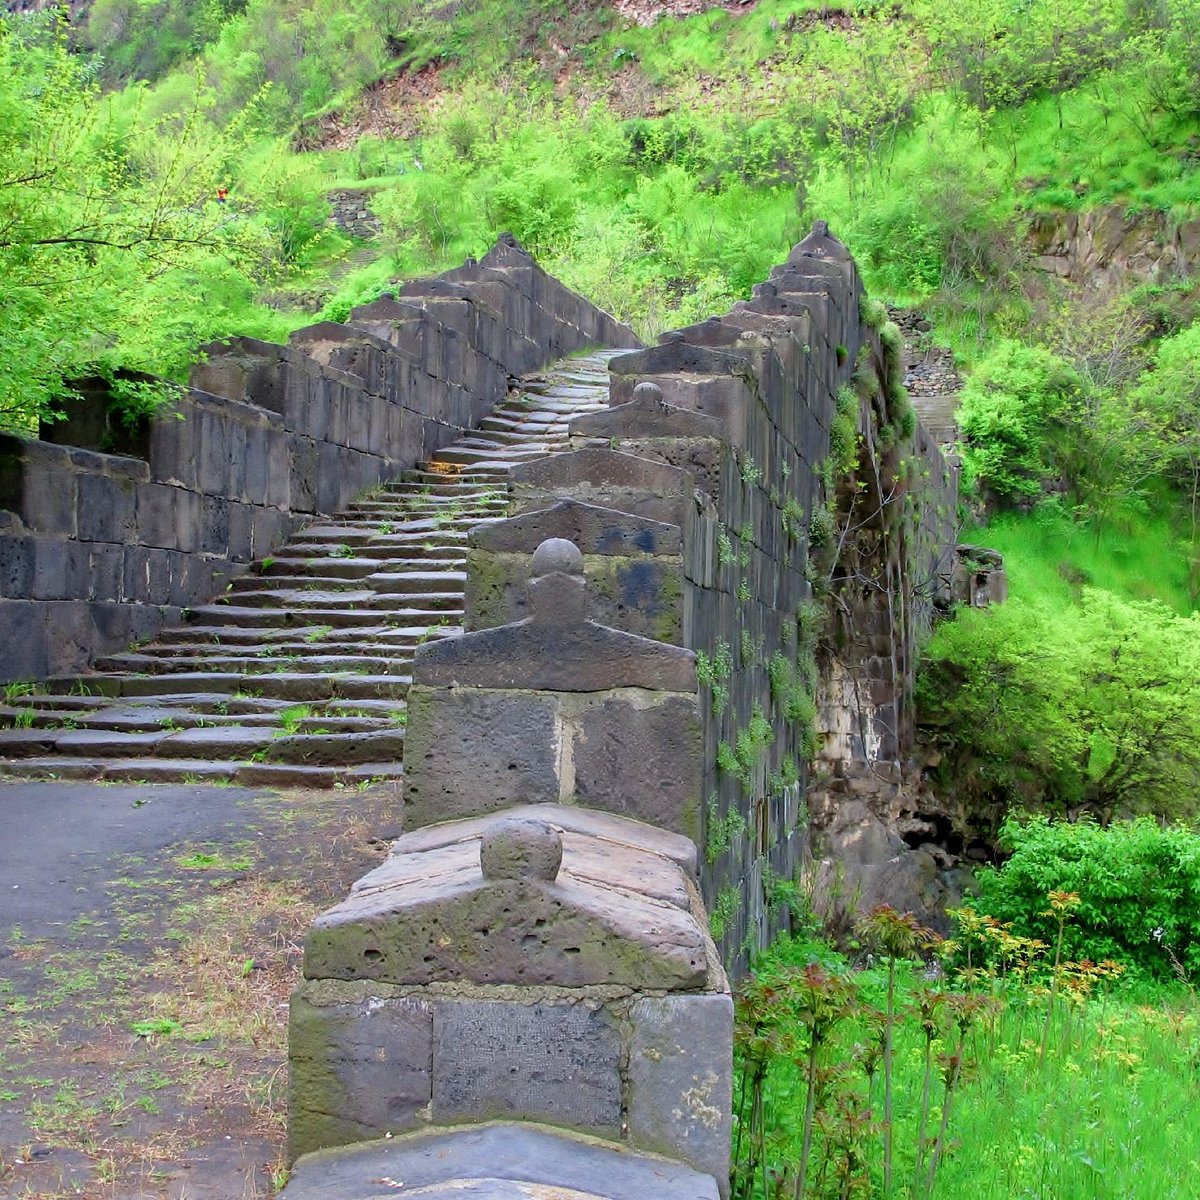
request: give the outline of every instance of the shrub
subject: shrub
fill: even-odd
[[[980,872],[978,909],[1012,924],[1016,932],[1052,944],[1058,928],[1055,918],[1046,911],[1046,894],[1053,889],[1078,893],[1081,900],[1064,932],[1063,955],[1079,960],[1117,960],[1149,976],[1165,981],[1181,971],[1192,976],[1200,969],[1200,835],[1182,826],[1163,826],[1149,818],[1114,822],[1105,828],[1090,820],[1069,823],[1038,816],[1007,819],[1001,829],[1001,844],[1012,853],[1003,866]]]
[[[978,366],[964,386],[958,418],[963,441],[963,465],[968,482],[1007,503],[1035,499],[1058,484],[1068,434],[1065,419],[1073,398],[1079,394],[1083,384],[1071,365],[1046,350],[1003,340]]]

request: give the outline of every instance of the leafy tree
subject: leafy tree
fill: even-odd
[[[1120,961],[1155,979],[1170,980],[1180,969],[1194,976],[1200,969],[1200,836],[1184,826],[1165,826],[1150,818],[1114,822],[1106,827],[1089,820],[1069,823],[1038,816],[1006,819],[1000,831],[1000,844],[1009,856],[1000,868],[983,870],[978,876],[978,910],[1014,925],[1015,932],[1051,943],[1055,932],[1055,918],[1045,910],[1048,891],[1065,889],[1079,895],[1081,902],[1064,928],[1064,951],[1071,958],[1096,962],[1108,959]]]
[[[1069,364],[1047,350],[1004,340],[979,364],[964,385],[958,418],[963,444],[963,463],[966,480],[1004,503],[1028,502],[1039,498],[1049,490],[1063,490],[1062,468],[1070,438],[1067,419],[1083,392],[1083,381]]]
[[[215,199],[242,138],[238,125],[215,135],[197,109],[147,122],[133,106],[122,107],[100,96],[92,65],[68,52],[60,30],[50,21],[16,15],[0,18],[0,278],[0,424],[28,429],[72,394],[69,380],[95,374],[113,379],[121,369],[148,370],[181,377],[195,352],[197,334],[221,332],[221,312],[197,289],[194,271],[254,269],[274,252],[266,230]]]
[[[1144,377],[1134,393],[1134,403],[1155,433],[1160,445],[1165,472],[1182,490],[1185,501],[1193,560],[1192,603],[1200,602],[1200,321],[1158,344],[1152,371]]]
[[[944,754],[942,777],[962,792],[1007,806],[1020,803],[1058,814],[1092,813],[1101,818],[1147,812],[1163,815],[1194,815],[1200,807],[1200,614],[1181,618],[1157,602],[1127,603],[1099,589],[1084,589],[1082,604],[1051,612],[1031,602],[1015,599],[997,609],[967,612],[941,627],[930,646],[918,690],[922,721]]]

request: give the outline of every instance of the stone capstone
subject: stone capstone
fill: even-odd
[[[307,979],[372,980],[392,984],[428,984],[461,980],[479,984],[579,987],[615,985],[639,989],[695,990],[710,982],[703,913],[683,869],[643,846],[604,841],[595,834],[570,832],[546,820],[523,814],[486,824],[446,844],[405,847],[357,883],[350,897],[316,918],[306,942],[304,972]]]
[[[562,862],[563,850],[563,832],[547,822],[530,817],[509,817],[496,822],[486,828],[480,842],[481,871],[485,879],[493,881],[502,879],[515,880],[528,878],[551,882],[556,879]]]
[[[385,1195],[410,1193],[435,1200],[468,1197],[487,1200],[719,1200],[715,1179],[675,1162],[531,1125],[496,1124],[476,1128],[432,1131],[308,1155],[296,1163],[282,1196],[288,1200],[373,1200]]]

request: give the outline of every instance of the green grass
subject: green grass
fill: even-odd
[[[1178,1181],[1200,1164],[1200,1126],[1192,1119],[1200,1016],[1195,994],[1185,987],[1122,989],[1072,998],[1060,990],[1051,1011],[1045,974],[1024,981],[977,975],[974,990],[961,979],[929,982],[915,963],[899,963],[894,1066],[894,1196],[914,1200],[1024,1200],[1155,1200],[1182,1195]],[[766,1160],[750,1175],[751,1127],[734,1131],[736,1200],[792,1199],[802,1148],[813,997],[836,1008],[820,1057],[814,1141],[804,1198],[883,1197],[881,1015],[887,976],[883,966],[850,969],[845,958],[820,942],[782,941],[758,961],[759,983],[766,986],[766,1008],[756,1008],[755,982],[744,988],[739,1010],[735,1111],[748,1116],[753,1063],[765,1060],[763,1103]],[[960,999],[937,1001],[930,1114],[925,1126],[926,1169],[962,1027],[961,1070],[951,1101],[944,1148],[932,1189],[916,1165],[926,1041],[917,1006],[937,992]],[[801,973],[811,961],[822,969],[806,979]],[[776,1182],[764,1190],[763,1175]],[[955,1012],[967,1013],[959,1027]]]
[[[1041,515],[1004,514],[993,518],[986,527],[964,534],[965,540],[988,545],[1004,555],[1011,596],[1025,598],[1035,597],[1051,607],[1075,601],[1082,585],[1103,588],[1129,600],[1160,600],[1181,615],[1190,612],[1186,547],[1167,516],[1151,513],[1133,513],[1111,522],[1097,532],[1088,525]]]

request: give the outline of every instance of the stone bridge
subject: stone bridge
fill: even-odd
[[[901,336],[863,292],[852,258],[820,222],[745,303],[650,346],[548,276],[509,238],[479,261],[294,335],[288,348],[238,338],[211,349],[177,408],[122,446],[98,419],[91,449],[7,438],[0,445],[0,626],[5,647],[0,769],[11,775],[121,779],[211,778],[275,784],[403,777],[405,831],[388,860],[313,926],[291,1012],[291,1151],[300,1160],[287,1196],[436,1195],[626,1197],[728,1194],[732,1010],[727,980],[805,905],[814,880],[832,905],[839,890],[936,903],[936,861],[907,850],[893,828],[911,739],[915,647],[939,608],[987,594],[991,583],[955,552],[956,471],[916,420],[902,386]]]

